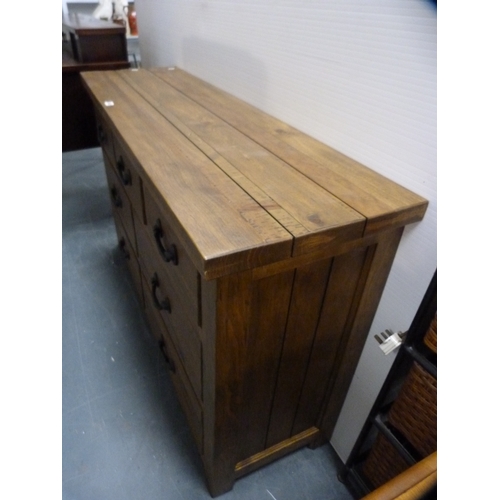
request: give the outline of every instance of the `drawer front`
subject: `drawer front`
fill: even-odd
[[[134,215],[132,210],[132,206],[116,173],[112,166],[107,154],[104,154],[104,160],[105,168],[108,184],[108,189],[111,200],[113,214],[116,222],[117,218],[121,222],[127,234],[128,239],[132,246],[136,255],[137,255],[137,246],[135,232]]]
[[[149,252],[141,244],[140,249],[140,263],[144,280],[143,285],[144,293],[158,312],[170,333],[178,353],[193,389],[199,400],[203,401],[202,386],[202,343],[198,334],[197,328],[190,317],[194,308],[191,303],[191,299],[180,286],[169,279],[168,274],[161,270],[157,259],[147,259],[151,251],[151,246]]]
[[[99,112],[96,109],[96,114],[97,132],[99,143],[105,153],[114,161],[115,156],[114,147],[114,142],[113,135],[110,130],[106,123],[103,119]]]
[[[169,332],[162,320],[150,297],[145,295],[145,312],[150,326],[166,361],[168,368],[177,396],[185,414],[199,450],[203,456],[203,409],[200,403],[196,397],[186,375],[184,368]],[[147,287],[146,282],[143,287]]]
[[[142,182],[133,161],[127,156],[119,141],[115,139],[114,144],[115,156],[114,167],[118,177],[126,193],[139,220],[143,220]]]
[[[175,244],[175,255],[177,256],[179,264],[177,266],[173,261],[167,262],[162,257],[157,240],[150,230],[150,226],[137,225],[136,229],[137,245],[139,258],[149,270],[151,272],[157,272],[163,279],[163,281],[170,283],[175,290],[174,290],[182,299],[182,309],[184,312],[184,316],[183,320],[188,320],[197,330],[201,319],[201,311],[199,310],[198,275],[181,246]],[[187,269],[191,274],[185,279],[183,271]],[[190,282],[190,287],[186,286],[186,282]],[[184,261],[184,265],[180,264]]]
[[[129,240],[127,233],[124,228],[124,227],[119,218],[115,218],[115,224],[118,240],[119,249],[123,254],[126,260],[128,268],[130,272],[142,307],[144,307],[144,301],[142,285],[142,281],[139,263],[132,245]]]
[[[146,220],[146,230],[150,238],[154,243],[154,253],[159,257],[163,267],[174,283],[181,282],[187,291],[193,298],[195,304],[198,296],[199,278],[198,272],[184,248],[180,243],[179,239],[170,227],[160,209],[146,188],[144,190],[144,200]]]

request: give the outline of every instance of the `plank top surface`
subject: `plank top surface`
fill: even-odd
[[[329,248],[387,229],[418,221],[423,217],[427,204],[426,200],[312,138],[234,97],[178,69],[148,69],[84,73],[84,81],[94,100],[143,170],[142,174],[169,208],[192,245],[193,258],[203,272],[221,275],[236,269],[246,269]],[[115,104],[106,108],[103,103],[110,100]]]

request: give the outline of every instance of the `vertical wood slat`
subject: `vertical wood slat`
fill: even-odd
[[[349,314],[348,325],[341,341],[337,362],[331,380],[331,389],[323,407],[320,418],[320,427],[325,435],[329,436],[332,434],[364,346],[365,341],[377,309],[404,229],[400,227],[382,234],[377,245],[368,248],[367,254],[357,290]]]
[[[274,394],[280,361],[280,354],[285,334],[294,276],[294,271],[289,271],[252,282],[252,298],[251,315],[248,319],[250,327],[242,345],[243,351],[240,359],[244,376],[241,387],[242,399],[240,409],[240,449],[239,461],[266,449],[266,435],[273,402]]]
[[[217,491],[222,492],[230,488],[229,483],[234,480],[235,464],[265,449],[266,434],[278,369],[280,352],[285,331],[294,273],[293,270],[252,281],[252,272],[237,273],[217,280],[217,304],[215,312],[209,310],[213,307],[208,300],[204,303],[203,315],[205,345],[204,380],[206,386],[205,407],[214,413],[207,416],[207,425],[211,428],[207,435],[213,434],[207,445],[206,471],[212,494]],[[215,284],[203,280],[203,297]]]
[[[300,397],[301,389],[308,366],[309,358],[323,301],[331,264],[331,258],[296,269],[285,337],[282,350],[278,376],[266,442],[266,448],[270,447],[291,437],[294,417]],[[315,424],[313,421],[309,427]]]
[[[217,302],[219,297],[223,296],[219,280],[206,281],[200,279],[201,308],[203,331],[203,350],[202,354],[204,406],[205,410],[204,421],[204,451],[203,462],[209,489],[213,494],[226,491],[232,488],[234,481],[235,445],[237,433],[237,417],[227,412],[223,404],[217,409],[216,400],[223,402],[231,400],[230,394],[216,390],[216,360],[218,327],[217,320]],[[225,329],[222,324],[218,335],[222,341],[227,340]],[[224,344],[219,348],[223,349]]]
[[[241,394],[239,390],[241,375],[239,359],[241,350],[238,339],[243,332],[251,302],[247,273],[239,273],[222,279],[209,281],[202,280],[202,303],[204,348],[203,355],[204,377],[204,403],[206,411],[205,426],[205,447],[204,466],[209,489],[212,495],[216,496],[231,489],[235,480],[234,465],[237,461],[239,421],[238,409],[240,404]],[[224,303],[233,314],[224,314]]]
[[[350,304],[353,298],[358,282],[366,253],[366,249],[362,248],[352,252],[338,256],[334,259],[331,271],[311,354],[294,421],[292,434],[300,433],[312,425],[317,425],[320,409],[328,388],[329,376],[336,359],[342,335],[345,328]]]

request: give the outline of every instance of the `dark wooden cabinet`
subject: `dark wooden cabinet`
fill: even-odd
[[[127,42],[124,27],[110,22],[99,20],[87,15],[75,13],[67,15],[63,15],[62,26],[62,152],[70,151],[99,146],[95,125],[95,116],[92,103],[81,82],[80,73],[86,71],[128,68]]]
[[[314,447],[329,438],[336,422],[379,301],[405,225],[422,219],[427,206],[426,200],[296,130],[179,69],[164,69],[83,73],[83,80],[95,105],[119,242],[126,254],[147,319],[163,353],[203,462],[210,492],[214,497],[230,489],[237,478],[304,445]]]

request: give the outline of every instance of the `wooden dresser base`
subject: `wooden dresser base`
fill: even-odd
[[[167,366],[203,463],[210,493],[215,497],[231,489],[236,479],[303,446],[316,447],[331,436],[378,305],[405,225],[423,217],[427,201],[269,116],[179,70],[142,70],[134,71],[88,72],[81,77],[94,103],[120,248],[124,251],[140,299]]]

